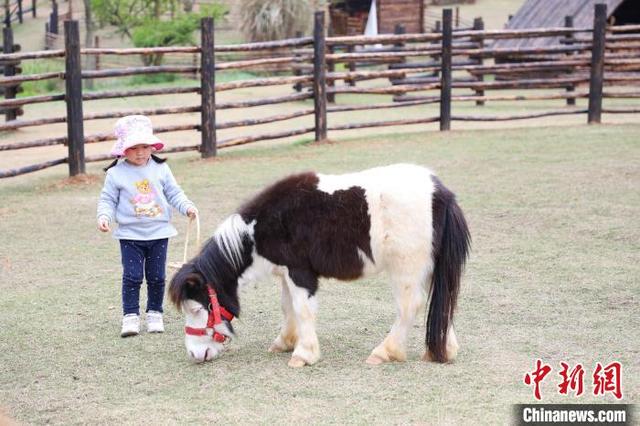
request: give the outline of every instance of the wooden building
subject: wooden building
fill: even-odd
[[[375,0],[377,13],[377,27],[379,35],[393,33],[397,25],[402,25],[407,33],[424,33],[424,20],[425,0]],[[364,33],[371,5],[372,0],[334,0],[329,4],[330,26],[333,35],[360,35]]]
[[[520,8],[507,23],[505,29],[519,29],[565,27],[565,16],[571,16],[573,20],[573,26],[579,28],[593,28],[595,3],[607,3],[608,22],[615,25],[634,24],[640,24],[640,0],[565,0],[561,1],[553,0],[526,0]],[[539,38],[504,40],[498,40],[492,44],[492,48],[536,48],[559,43],[559,37]]]

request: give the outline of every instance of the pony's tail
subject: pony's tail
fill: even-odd
[[[448,362],[446,346],[448,330],[453,317],[460,285],[461,277],[470,248],[471,237],[463,213],[455,199],[455,195],[450,191],[434,176],[434,191],[432,201],[433,223],[433,257],[434,267],[431,279],[431,295],[426,327],[426,346],[432,360],[439,362]]]

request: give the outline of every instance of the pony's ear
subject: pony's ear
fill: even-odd
[[[184,281],[185,285],[190,289],[198,290],[206,286],[202,276],[200,274],[193,272],[194,273],[190,273],[185,276]]]
[[[184,300],[193,298],[193,295],[202,291],[206,284],[201,274],[196,272],[192,264],[185,264],[173,277],[170,284],[168,293],[170,299],[177,308],[179,309]]]

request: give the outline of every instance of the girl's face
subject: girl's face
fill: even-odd
[[[146,165],[151,156],[154,149],[152,145],[140,144],[128,148],[125,152],[126,161],[136,166],[141,166]]]

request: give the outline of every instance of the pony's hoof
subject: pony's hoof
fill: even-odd
[[[385,363],[386,361],[376,355],[372,354],[367,358],[366,363],[370,365],[379,365]]]
[[[288,349],[276,343],[274,343],[268,348],[268,352],[271,353],[281,353],[291,351],[291,349]]]
[[[426,351],[428,352],[425,352],[422,358],[423,361],[428,362],[437,362],[431,353],[432,352]],[[452,363],[455,358],[456,354],[452,354],[454,355],[452,357],[448,351],[447,354],[447,360],[444,361],[444,363]]]
[[[278,336],[272,343],[267,352],[274,353],[278,353],[289,352],[293,351],[295,344],[295,340],[288,339],[286,338],[282,338],[282,336]]]
[[[273,344],[266,350],[270,353],[279,353],[283,352],[282,348],[274,344]]]
[[[294,368],[299,368],[304,367],[307,363],[303,359],[299,357],[294,355],[295,356],[292,356],[288,363],[288,366]]]

